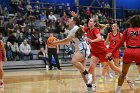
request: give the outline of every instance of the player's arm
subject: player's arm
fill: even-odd
[[[7,61],[6,52],[3,41],[1,39],[0,43],[1,42],[3,55],[4,55],[4,61]]]
[[[125,41],[124,44],[123,43],[125,50],[127,48],[126,43]],[[120,33],[120,36],[122,40],[122,33]]]
[[[110,36],[109,32],[105,41],[105,45],[108,45],[109,43],[109,34]]]
[[[57,41],[52,42],[52,44],[65,45],[69,43],[72,39],[71,35],[70,37],[69,35],[67,38]]]
[[[89,42],[91,43],[98,42],[102,40],[102,38],[100,34],[96,34],[96,36],[97,38],[93,40],[89,38],[88,39]]]

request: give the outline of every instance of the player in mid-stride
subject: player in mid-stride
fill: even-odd
[[[124,32],[121,40],[113,50],[112,52],[107,54],[107,57],[113,56],[111,55],[115,53],[115,51],[116,51],[122,46],[125,41],[126,43],[127,49],[125,50],[123,60],[122,73],[119,78],[118,82],[118,86],[116,90],[116,93],[121,93],[121,87],[128,72],[130,66],[132,62],[135,62],[139,68],[140,66],[140,57],[139,59],[140,55],[140,16],[138,15],[134,15],[134,16],[129,19],[128,19],[127,23],[131,24],[130,25],[130,28],[126,29]]]
[[[92,74],[89,74],[87,70],[86,69],[86,60],[90,53],[90,49],[88,45],[84,36],[84,32],[83,29],[78,26],[78,20],[80,20],[76,17],[72,17],[69,21],[69,27],[70,31],[68,36],[66,36],[68,37],[64,39],[59,41],[55,41],[51,44],[66,44],[70,42],[70,41],[74,41],[75,45],[75,52],[72,58],[72,59],[71,63],[79,70],[87,86],[88,90],[88,91],[92,90],[92,85],[90,85],[92,82]]]

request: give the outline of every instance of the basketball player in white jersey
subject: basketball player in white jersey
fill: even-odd
[[[66,36],[68,37],[62,40],[53,42],[53,44],[66,44],[73,40],[75,44],[75,52],[72,58],[72,59],[71,63],[79,70],[88,88],[88,91],[92,91],[92,87],[93,88],[91,84],[92,82],[92,75],[88,73],[88,71],[86,69],[86,60],[90,53],[90,49],[88,45],[84,36],[84,32],[81,27],[80,29],[79,26],[77,26],[79,19],[76,17],[72,17],[69,21],[69,27],[70,31],[68,36]]]

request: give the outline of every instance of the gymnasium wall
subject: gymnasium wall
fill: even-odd
[[[117,8],[121,8],[130,9],[140,9],[140,0],[116,0],[116,2]]]
[[[116,0],[116,2],[117,8],[121,8],[132,9],[140,9],[140,0]],[[39,0],[37,1],[43,2],[52,3],[62,4],[62,3],[66,4],[69,3],[72,8],[75,4],[75,0]],[[86,5],[87,6],[91,4],[92,0],[79,0],[79,4],[82,5]],[[8,6],[9,8],[9,0],[0,0],[0,5],[1,3],[2,7]],[[111,4],[112,0],[98,0],[101,2],[109,2],[111,6],[112,2]],[[97,2],[96,2],[92,5],[95,6],[99,6]],[[31,0],[29,1],[36,2],[37,0]]]

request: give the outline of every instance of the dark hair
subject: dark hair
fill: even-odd
[[[135,28],[136,27],[140,27],[140,15],[135,15],[133,16],[127,20],[127,23],[131,25],[130,26]]]
[[[81,38],[84,34],[85,33],[81,27],[76,31],[75,36],[77,38]]]
[[[80,24],[80,21],[78,17],[73,17],[73,21],[75,21],[75,24],[78,25]]]

